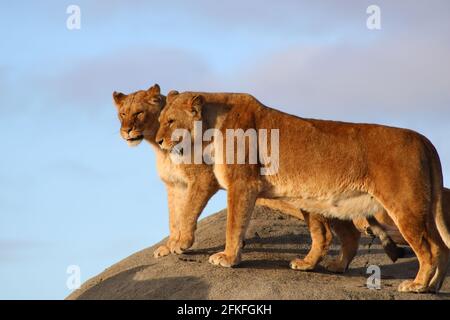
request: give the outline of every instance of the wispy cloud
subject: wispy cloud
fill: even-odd
[[[42,243],[38,240],[34,241],[25,240],[9,239],[0,239],[0,265],[7,263],[13,263],[18,262],[24,260],[30,259],[30,255],[36,254],[34,250],[41,249],[49,244]]]
[[[240,86],[278,105],[287,107],[292,111],[306,112],[311,115],[315,112],[324,115],[328,113],[332,115],[370,112],[374,111],[388,114],[408,113],[409,117],[413,114],[434,113],[442,116],[450,113],[450,62],[450,45],[439,40],[417,39],[413,42],[402,39],[382,39],[369,46],[340,44],[320,47],[292,47],[267,57],[247,68]]]
[[[54,88],[51,98],[67,104],[81,106],[97,106],[106,103],[110,104],[112,92],[117,91],[131,92],[140,89],[145,89],[157,82],[167,90],[174,88],[184,88],[188,89],[192,87],[192,83],[205,85],[213,80],[208,65],[197,56],[179,49],[158,49],[145,46],[140,47],[136,46],[119,52],[114,52],[94,58],[79,61],[70,68],[53,77],[47,78],[41,83],[42,89],[50,87]]]
[[[198,52],[210,45],[198,43],[198,50],[187,50],[174,39],[171,46],[151,46],[146,42],[75,61],[52,76],[44,76],[39,80],[42,91],[51,88],[50,97],[59,103],[88,106],[109,102],[111,92],[115,90],[130,91],[145,88],[155,82],[161,83],[163,90],[249,91],[269,104],[283,108],[295,113],[305,112],[312,116],[312,110],[321,116],[328,114],[333,117],[345,113],[385,112],[387,116],[394,113],[408,112],[421,115],[424,111],[441,115],[450,111],[450,47],[448,36],[450,23],[445,13],[450,6],[448,2],[436,0],[426,4],[419,1],[381,1],[383,27],[382,31],[369,31],[365,26],[365,9],[369,3],[365,1],[325,1],[314,3],[299,1],[288,1],[276,6],[261,6],[258,1],[214,3],[207,1],[198,1],[187,4],[181,2],[169,12],[181,14],[188,6],[191,21],[198,17],[199,24],[242,28],[251,34],[267,34],[268,40],[272,31],[285,35],[294,34],[298,40],[263,52],[255,52],[251,61],[238,62],[224,73],[218,72],[209,59]],[[109,2],[105,11],[112,16],[123,11],[140,9],[165,14],[169,11],[163,4],[135,1],[136,7],[128,7],[124,1]],[[90,14],[99,14],[103,4],[89,4]],[[332,41],[316,41],[323,34],[325,38],[337,37]],[[316,42],[311,42],[305,36],[309,31]],[[320,30],[309,30],[320,24]]]

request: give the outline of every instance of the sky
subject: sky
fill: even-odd
[[[168,234],[167,206],[164,187],[157,175],[153,151],[147,144],[130,149],[119,135],[119,124],[111,95],[114,90],[128,93],[159,83],[164,93],[175,90],[234,92],[250,92],[266,105],[303,117],[386,124],[413,129],[427,136],[435,145],[440,155],[447,184],[450,178],[450,74],[450,2],[445,0],[416,1],[412,0],[382,1],[373,0],[311,1],[287,0],[261,4],[258,0],[236,1],[142,1],[138,0],[30,1],[19,0],[12,2],[0,1],[0,90],[0,246],[0,299],[63,299],[71,292],[66,283],[68,266],[79,266],[83,282],[131,254],[157,242]],[[68,5],[78,5],[81,10],[81,29],[69,30],[66,25]],[[367,29],[367,6],[377,4],[381,13],[381,30]],[[225,193],[221,192],[209,202],[202,216],[216,212],[226,206]]]

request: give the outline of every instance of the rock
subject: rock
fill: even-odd
[[[235,268],[225,268],[214,266],[208,263],[208,256],[223,249],[225,236],[226,214],[225,210],[199,221],[194,248],[181,255],[172,255],[157,259],[153,258],[153,251],[167,239],[151,247],[136,253],[114,265],[88,281],[66,299],[266,299],[450,299],[450,280],[448,275],[439,295],[427,294],[406,294],[397,292],[397,287],[404,279],[412,279],[416,274],[418,266],[415,256],[410,252],[393,264],[383,251],[378,241],[367,237],[362,237],[359,253],[345,275],[331,274],[321,267],[312,272],[296,271],[289,269],[289,261],[296,257],[305,255],[310,247],[310,236],[304,222],[288,216],[279,220],[280,213],[264,207],[256,207],[248,232],[241,265]],[[369,276],[366,272],[369,265],[378,265],[381,269],[381,290],[368,289],[366,285]],[[331,256],[337,254],[338,246],[335,242],[330,251]]]

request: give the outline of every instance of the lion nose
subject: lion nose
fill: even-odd
[[[132,130],[132,128],[130,127],[124,127],[120,130],[123,132],[129,134]]]
[[[161,139],[156,142],[160,145],[162,145],[163,141],[163,139]]]

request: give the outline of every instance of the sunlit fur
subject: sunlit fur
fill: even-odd
[[[153,140],[155,133],[158,128],[158,123],[157,119],[161,110],[165,103],[165,98],[160,93],[160,89],[157,84],[146,91],[142,90],[129,95],[126,95],[122,93],[114,92],[113,97],[118,112],[118,116],[121,123],[120,133],[123,139],[125,139],[130,146],[138,146],[144,139]]]
[[[115,92],[113,96],[122,125],[121,135],[126,141],[129,137],[128,130],[132,123],[128,120],[133,119],[132,114],[142,110],[146,111],[144,121],[134,121],[134,128],[135,136],[145,132],[145,138],[153,148],[156,154],[157,167],[159,175],[166,186],[168,197],[170,235],[166,244],[159,247],[154,253],[155,257],[161,257],[173,253],[180,253],[192,245],[198,217],[210,198],[219,188],[212,166],[202,164],[196,165],[173,165],[167,152],[161,150],[155,141],[156,130],[159,126],[157,119],[166,102],[166,97],[160,94],[160,86],[156,85],[145,91],[138,91],[127,95]],[[338,235],[342,244],[342,253],[336,265],[329,264],[329,270],[339,272],[344,272],[354,255],[354,250],[358,247],[359,232],[356,232],[352,223],[346,229],[336,225],[332,219],[328,219],[319,215],[303,212],[286,201],[260,198],[257,203],[283,212],[306,221],[310,227],[313,240],[311,250],[301,263],[297,261],[297,266],[303,265],[303,269],[313,269],[327,252],[332,240],[331,227]],[[385,228],[394,224],[387,221],[388,217],[384,212],[380,212],[377,218]],[[392,257],[397,255],[395,244],[391,243],[385,246],[388,255]],[[369,225],[365,218],[355,223],[361,231],[365,231]],[[169,93],[167,100],[169,101],[178,94],[174,91]],[[389,239],[388,235],[381,229],[380,233],[383,238]],[[399,233],[393,226],[389,232],[393,233]],[[137,145],[140,141],[130,143]]]
[[[418,292],[437,291],[441,286],[447,269],[450,243],[449,224],[443,209],[443,180],[440,160],[434,147],[424,136],[410,130],[370,124],[357,124],[300,118],[266,107],[250,95],[201,93],[186,92],[173,97],[161,114],[157,139],[165,150],[172,147],[170,140],[173,130],[181,128],[192,131],[194,121],[203,121],[203,129],[215,128],[221,130],[224,137],[226,129],[278,129],[280,134],[279,171],[273,175],[260,175],[260,165],[215,164],[214,171],[220,185],[227,190],[228,215],[225,250],[210,257],[210,263],[229,267],[240,263],[243,239],[256,199],[260,197],[284,200],[301,209],[307,209],[316,214],[333,218],[340,223],[349,222],[348,218],[357,218],[372,214],[380,207],[386,210],[418,257],[420,268],[414,281],[403,281],[399,287],[401,292]],[[298,266],[296,260],[290,265],[296,269],[304,269],[303,265]],[[357,204],[360,208],[355,212],[348,203]],[[337,206],[345,199],[343,211]]]

